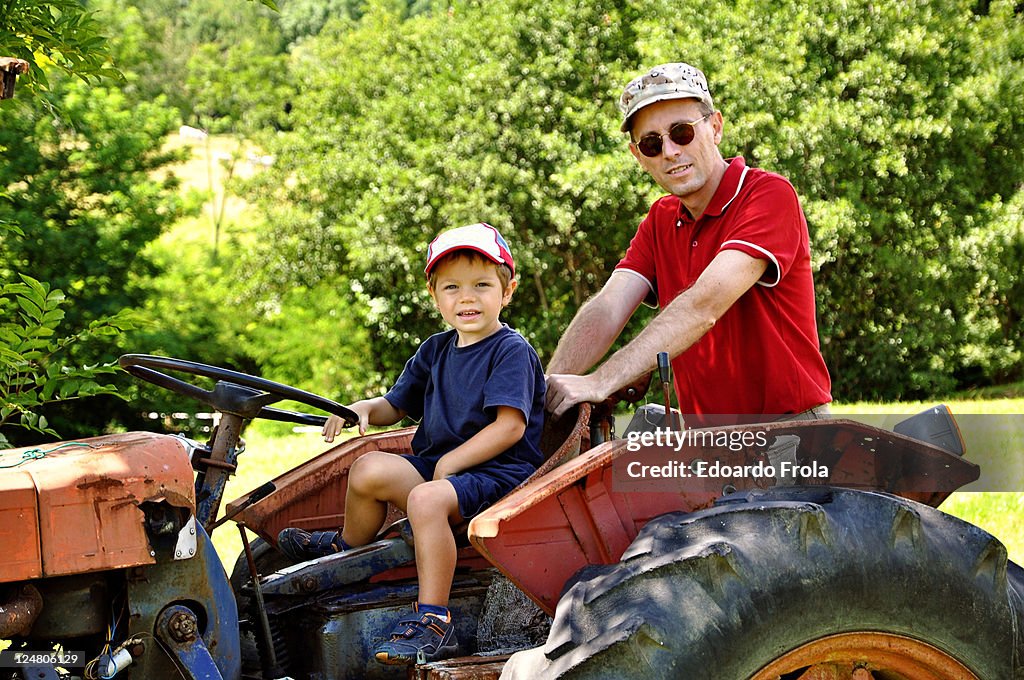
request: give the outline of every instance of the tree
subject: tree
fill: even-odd
[[[624,153],[613,119],[612,72],[633,53],[633,10],[628,3],[513,2],[456,4],[451,12],[433,12],[403,20],[391,7],[372,5],[354,30],[309,41],[293,60],[293,78],[303,83],[291,114],[294,132],[282,135],[270,147],[278,161],[256,186],[275,236],[274,245],[254,250],[247,272],[262,272],[252,287],[253,300],[281,300],[281,293],[297,283],[312,288],[329,281],[355,301],[370,335],[377,370],[393,378],[416,344],[441,326],[430,310],[421,268],[427,242],[440,230],[484,219],[510,235],[523,279],[509,319],[541,347],[550,351],[567,316],[597,287],[647,202],[647,191],[634,192],[630,185],[640,178]]]
[[[0,280],[13,281],[19,271],[63,290],[76,302],[68,311],[67,321],[73,328],[139,303],[145,294],[136,288],[138,275],[151,271],[144,247],[179,215],[183,207],[173,175],[158,176],[157,171],[180,154],[162,151],[163,136],[177,125],[176,113],[157,101],[134,104],[117,90],[68,80],[40,96],[38,102],[24,102],[0,130],[0,146],[8,150],[0,167],[0,186],[9,187],[6,199],[0,203],[0,220],[19,225],[21,233],[0,242]],[[51,117],[49,105],[60,109],[61,118]]]
[[[120,74],[109,66],[106,40],[101,34],[101,27],[92,11],[87,10],[78,0],[11,0],[0,5],[0,56],[12,56],[28,61],[32,70],[26,76],[25,88],[33,92],[40,84],[44,89],[48,83],[45,66],[50,65],[89,81],[96,81],[104,77],[116,77]]]
[[[254,299],[277,299],[288,286],[334,281],[362,303],[381,372],[395,373],[414,344],[438,326],[429,309],[419,269],[425,244],[441,229],[484,218],[509,234],[525,277],[510,317],[546,354],[575,310],[604,281],[657,190],[625,153],[613,103],[625,81],[646,65],[687,58],[705,67],[727,121],[724,151],[790,177],[802,197],[812,231],[824,352],[840,399],[914,397],[946,391],[971,380],[1005,375],[1013,317],[996,313],[974,295],[981,272],[972,256],[1003,264],[1007,259],[978,251],[1004,242],[987,238],[1002,197],[1014,195],[1024,178],[1022,24],[1011,3],[992,3],[984,15],[970,1],[940,0],[912,6],[859,1],[840,11],[827,2],[762,5],[750,2],[703,5],[700,12],[680,12],[677,2],[652,2],[640,14],[630,5],[563,0],[539,5],[510,1],[453,3],[452,9],[403,20],[387,3],[373,4],[353,31],[321,35],[292,56],[292,79],[303,83],[292,115],[293,133],[280,136],[274,146],[279,165],[259,186],[276,245],[254,254],[250,269],[265,272],[253,288]],[[1010,281],[989,272],[988,281]]]
[[[77,373],[84,367],[111,364],[117,353],[117,335],[99,334],[88,330],[95,327],[123,331],[127,326],[108,321],[144,301],[147,293],[141,282],[154,271],[144,249],[183,209],[174,177],[158,175],[158,170],[176,155],[161,151],[164,135],[177,124],[176,114],[158,101],[134,104],[117,90],[51,74],[49,89],[32,99],[15,99],[0,132],[0,148],[7,149],[0,161],[0,185],[8,188],[0,203],[0,221],[14,227],[0,238],[0,285],[24,286],[26,276],[67,297],[61,309],[61,333],[75,341],[41,349],[52,363],[38,369],[48,371],[58,356],[61,367]],[[34,410],[65,435],[78,436],[103,430],[118,410],[116,402],[107,409],[60,403]],[[1,342],[18,354],[16,334],[8,333]],[[64,402],[68,392],[57,392]],[[55,338],[56,328],[46,327]]]

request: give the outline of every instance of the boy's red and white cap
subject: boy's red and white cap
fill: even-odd
[[[442,256],[455,250],[467,249],[478,252],[497,264],[505,264],[510,268],[513,278],[515,274],[515,265],[509,248],[506,242],[494,227],[485,223],[476,223],[440,233],[428,246],[425,274],[429,275],[432,268]]]

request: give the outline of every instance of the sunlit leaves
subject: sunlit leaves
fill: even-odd
[[[52,436],[58,435],[38,409],[45,404],[102,394],[117,395],[117,390],[113,386],[99,382],[100,378],[119,370],[111,364],[77,365],[67,360],[67,352],[73,346],[90,338],[118,334],[135,326],[131,315],[126,313],[94,321],[85,329],[69,336],[58,332],[64,317],[65,297],[63,293],[27,275],[19,275],[19,282],[0,286],[0,428],[6,425],[16,426]],[[0,432],[0,447],[8,446],[7,438]]]

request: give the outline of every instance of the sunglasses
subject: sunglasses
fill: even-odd
[[[692,142],[695,136],[695,125],[708,118],[711,113],[691,122],[676,122],[669,128],[667,135],[672,142],[679,146],[684,146]],[[642,137],[633,144],[645,157],[655,157],[662,153],[663,147],[663,140],[666,134],[650,133]]]

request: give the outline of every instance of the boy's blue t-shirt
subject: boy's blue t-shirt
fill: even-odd
[[[419,456],[434,462],[469,439],[495,420],[497,406],[508,406],[520,410],[526,418],[525,434],[514,446],[476,468],[499,466],[521,468],[528,474],[541,465],[544,459],[539,447],[544,412],[545,378],[537,353],[520,334],[503,324],[501,329],[487,338],[466,347],[456,347],[458,336],[455,330],[438,333],[427,339],[407,362],[397,382],[384,397],[394,406],[420,422],[412,441],[413,451]]]

